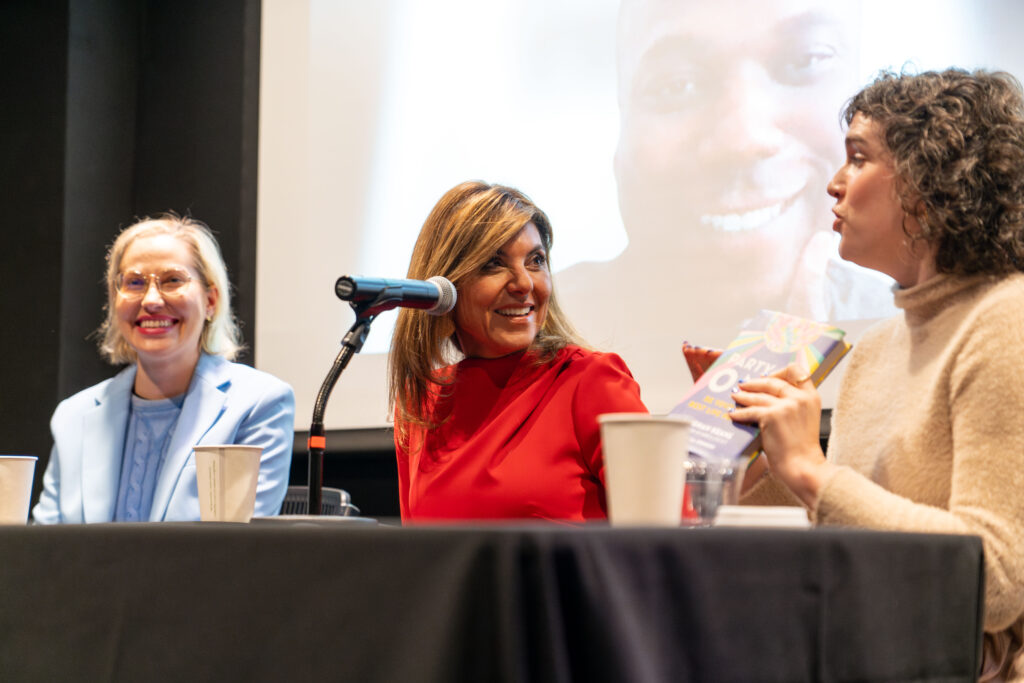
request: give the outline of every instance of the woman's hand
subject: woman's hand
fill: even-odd
[[[734,421],[759,425],[763,448],[770,470],[810,508],[815,504],[828,464],[821,449],[819,439],[821,412],[820,397],[806,371],[793,363],[772,375],[742,383],[732,395],[738,407],[729,415]]]
[[[682,352],[695,383],[706,371],[722,354],[722,350],[696,346],[684,341],[682,345]]]

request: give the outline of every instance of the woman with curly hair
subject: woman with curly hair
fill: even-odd
[[[845,110],[847,160],[829,184],[842,258],[894,277],[894,301],[903,314],[872,326],[852,352],[843,376],[826,457],[818,444],[820,400],[805,371],[793,365],[779,374],[745,383],[736,394],[735,420],[760,425],[767,462],[751,472],[743,503],[778,503],[786,494],[806,506],[816,524],[855,526],[897,531],[972,534],[983,538],[985,562],[984,660],[981,680],[1024,681],[1024,419],[1024,367],[1019,354],[1024,331],[1024,105],[1020,84],[1009,74],[952,70],[914,75],[885,74],[851,99]]]
[[[401,514],[404,520],[535,518],[573,522],[606,517],[603,463],[597,414],[612,412],[646,412],[637,385],[620,357],[586,349],[556,302],[549,263],[553,232],[546,214],[514,188],[468,181],[451,189],[441,198],[425,221],[413,251],[408,277],[418,279],[442,275],[457,287],[455,311],[439,317],[406,308],[399,312],[390,355],[390,397],[394,412]]]

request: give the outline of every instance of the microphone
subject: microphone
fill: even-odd
[[[456,289],[450,281],[440,276],[432,277],[425,281],[408,279],[388,279],[341,276],[336,283],[335,290],[338,297],[353,304],[364,304],[373,310],[374,314],[399,307],[422,309],[428,314],[438,316],[448,313],[454,308],[457,297]]]

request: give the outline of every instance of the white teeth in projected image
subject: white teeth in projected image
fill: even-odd
[[[787,208],[790,202],[784,201],[770,206],[741,213],[719,214],[702,214],[699,219],[701,224],[709,226],[718,231],[727,232],[741,232],[754,230],[775,219]]]

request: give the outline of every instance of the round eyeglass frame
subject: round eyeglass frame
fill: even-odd
[[[145,274],[138,271],[119,272],[115,279],[115,288],[122,296],[128,299],[142,299],[155,282],[158,292],[165,297],[174,297],[181,296],[189,284],[195,279],[186,270],[178,268],[165,269],[162,273],[153,273]],[[138,276],[145,279],[145,285],[137,289],[125,289],[125,278],[129,275]],[[161,278],[170,276],[182,278],[182,282],[165,282]]]

